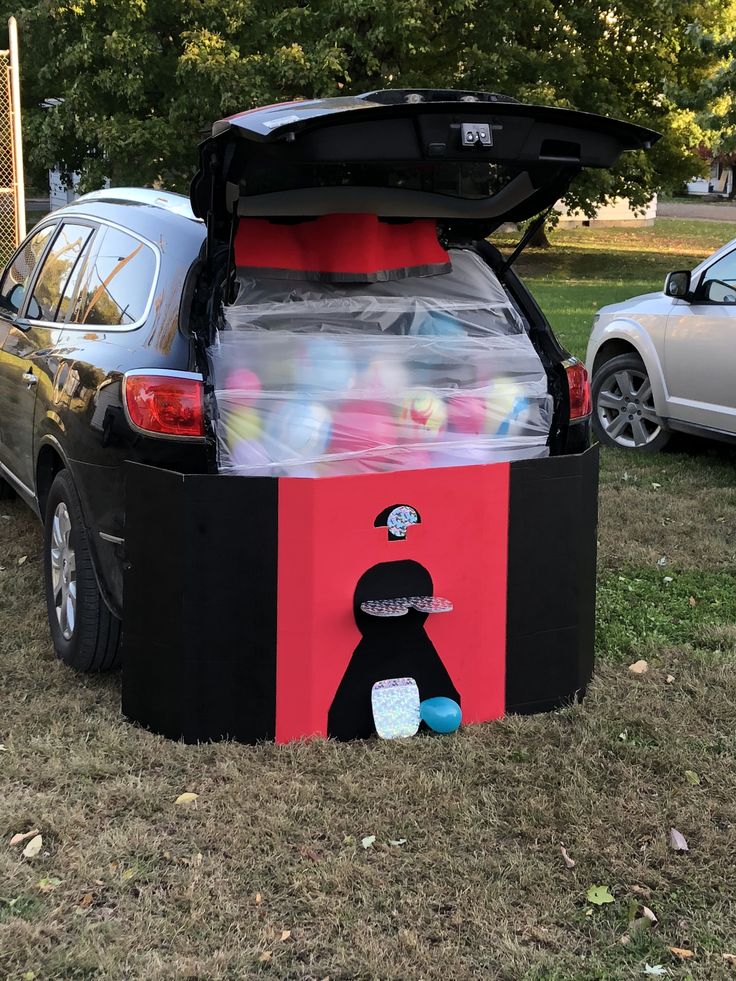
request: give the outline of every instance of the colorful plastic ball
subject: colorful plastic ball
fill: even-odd
[[[459,319],[444,311],[429,311],[419,323],[416,333],[421,336],[433,336],[456,337],[466,336],[467,332]]]
[[[476,435],[484,433],[486,426],[487,404],[485,398],[475,395],[460,393],[449,398],[447,403],[449,428],[453,431],[465,434]]]
[[[301,353],[294,366],[294,379],[297,385],[311,391],[342,392],[349,392],[354,386],[356,374],[355,364],[346,346],[338,341],[322,336],[310,336],[304,340]]]
[[[371,400],[354,400],[343,404],[341,408],[332,415],[332,436],[329,448],[330,453],[363,452],[385,446],[394,446],[398,439],[397,425],[385,403]]]
[[[420,704],[420,718],[429,728],[438,733],[445,734],[452,733],[458,729],[462,720],[462,714],[460,706],[457,702],[450,698],[442,696],[438,696],[423,700]]]
[[[297,455],[303,457],[315,457],[323,454],[329,442],[331,433],[331,416],[329,410],[320,403],[299,402],[280,403],[271,412],[266,425],[266,434],[270,442],[269,449],[275,462]]]
[[[257,410],[250,407],[237,405],[223,414],[228,446],[232,449],[237,442],[257,440],[262,433],[262,424],[260,415]]]
[[[489,434],[500,437],[518,435],[524,432],[526,428],[525,422],[530,404],[528,398],[524,396],[519,385],[510,379],[498,379],[493,384],[486,403],[487,409],[485,431]]]
[[[410,438],[415,434],[434,438],[447,427],[447,411],[444,401],[430,390],[423,390],[419,389],[412,392],[404,399],[401,410],[400,419],[404,425]]]
[[[231,371],[227,374],[225,381],[225,387],[227,394],[227,399],[232,403],[249,406],[256,402],[262,390],[261,381],[256,373],[247,368],[239,368]]]

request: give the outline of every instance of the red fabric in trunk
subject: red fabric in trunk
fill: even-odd
[[[296,223],[281,223],[259,218],[240,218],[234,243],[235,263],[238,268],[268,278],[287,272],[309,278],[342,281],[377,281],[415,275],[429,275],[450,271],[449,253],[439,244],[435,220],[419,219],[399,223],[382,221],[373,214],[334,214]]]

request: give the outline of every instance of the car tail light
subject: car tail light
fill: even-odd
[[[191,375],[133,373],[125,376],[123,385],[126,410],[133,426],[143,431],[166,436],[195,437],[204,437],[203,383],[201,378]]]
[[[566,365],[566,372],[569,390],[570,412],[570,419],[577,419],[589,415],[592,410],[592,403],[590,385],[587,371],[584,364],[575,359]]]

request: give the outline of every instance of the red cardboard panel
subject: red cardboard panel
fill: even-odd
[[[427,616],[424,628],[460,696],[464,723],[487,721],[504,714],[509,488],[509,464],[492,465],[317,479],[283,478],[279,479],[276,742],[316,735],[326,736],[329,709],[361,637],[353,611],[356,585],[367,570],[384,563],[419,564],[431,577],[434,595],[452,600],[453,612]],[[420,515],[420,522],[407,527],[405,539],[389,535],[388,527],[374,526],[377,516],[396,505],[408,505]]]

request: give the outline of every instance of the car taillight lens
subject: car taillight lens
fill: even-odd
[[[574,361],[566,366],[566,372],[569,390],[570,412],[570,419],[576,419],[589,415],[592,410],[591,392],[587,370],[582,362]]]
[[[200,437],[204,435],[203,380],[192,377],[182,377],[148,374],[134,374],[124,377],[124,397],[131,422],[141,430],[162,435]]]

